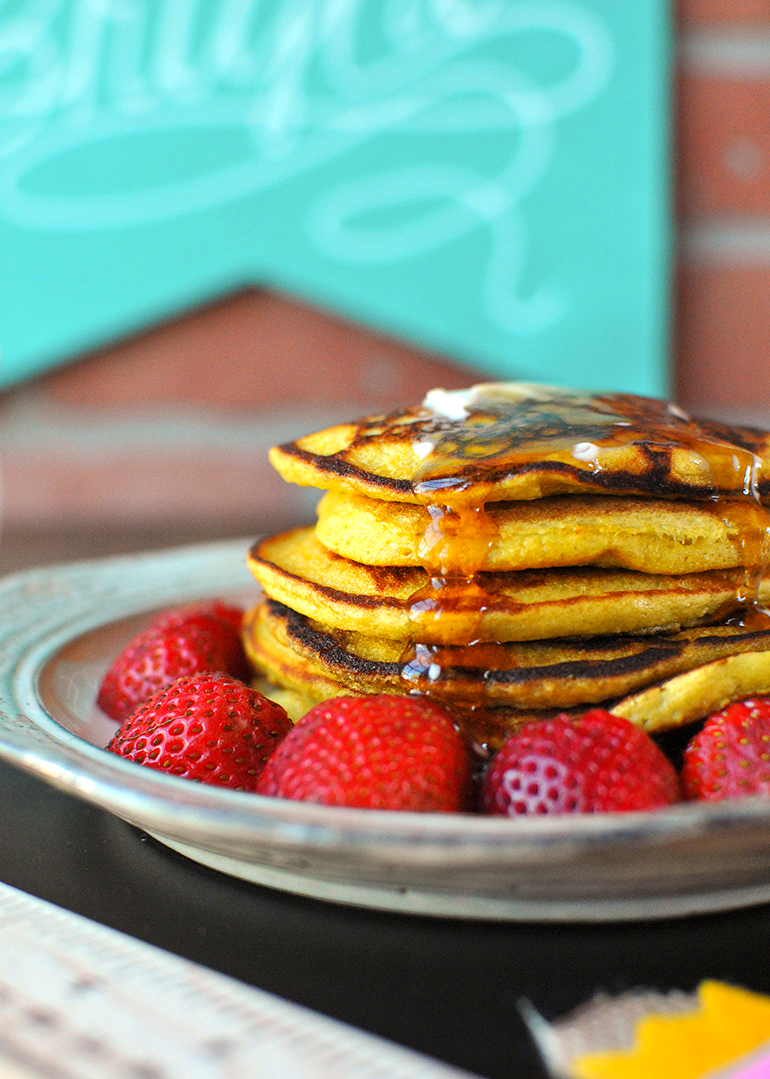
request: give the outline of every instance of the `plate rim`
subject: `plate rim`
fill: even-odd
[[[341,845],[366,860],[386,856],[422,865],[434,858],[460,866],[471,856],[492,866],[513,866],[541,858],[553,866],[582,852],[632,850],[704,836],[758,828],[770,838],[770,800],[759,797],[713,804],[684,803],[653,812],[511,819],[467,814],[420,814],[320,806],[207,787],[137,766],[106,752],[63,727],[43,707],[39,693],[40,674],[66,644],[121,619],[224,592],[259,590],[246,568],[245,554],[253,540],[246,538],[64,564],[25,571],[0,580],[0,609],[12,612],[0,628],[0,758],[152,832],[189,844],[189,830],[201,829],[201,848],[216,853],[216,844],[225,836],[236,841],[277,845],[287,850],[320,852]]]

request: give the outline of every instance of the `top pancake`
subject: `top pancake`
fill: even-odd
[[[590,493],[637,495],[661,499],[770,494],[770,434],[750,428],[731,428],[708,421],[695,422],[673,406],[656,400],[621,394],[588,396],[569,391],[510,383],[473,387],[467,391],[434,391],[422,406],[332,427],[272,449],[271,461],[286,481],[394,502],[430,504],[474,504],[510,500],[531,500],[557,494]]]

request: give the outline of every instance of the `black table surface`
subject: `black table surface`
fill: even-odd
[[[600,925],[521,924],[427,918],[358,909],[301,898],[230,878],[183,858],[112,815],[62,793],[12,767],[0,764],[0,804],[4,826],[0,832],[0,878],[6,883],[258,987],[490,1079],[542,1079],[545,1073],[517,1010],[517,1002],[525,997],[549,1019],[565,1013],[600,990],[619,992],[637,985],[692,990],[703,977],[717,978],[770,993],[770,905],[710,916]]]

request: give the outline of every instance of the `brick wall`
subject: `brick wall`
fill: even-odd
[[[770,422],[770,142],[770,0],[680,0],[680,23],[677,128],[679,256],[675,344],[677,398],[690,410],[763,423]]]
[[[0,571],[14,537],[67,536],[66,556],[182,539],[256,531],[307,518],[313,507],[307,494],[285,487],[265,464],[268,445],[346,415],[416,400],[432,385],[459,386],[479,378],[479,374],[275,295],[254,292],[234,297],[66,367],[44,379],[0,397],[0,443],[5,541],[0,547]],[[770,0],[680,0],[675,112],[679,246],[675,312],[675,381],[678,401],[697,412],[770,424]],[[55,543],[42,549],[42,557],[59,552]]]
[[[69,365],[0,398],[0,452],[4,541],[0,546],[0,572],[26,562],[24,545],[33,543],[37,560],[157,545],[163,543],[270,530],[311,518],[317,494],[284,484],[266,462],[269,446],[367,410],[386,410],[419,398],[432,386],[460,387],[478,379],[480,374],[287,299],[256,291],[230,298]]]

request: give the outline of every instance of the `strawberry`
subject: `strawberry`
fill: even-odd
[[[450,714],[443,707],[427,699],[390,695],[365,697],[339,697],[315,706],[301,719],[271,757],[257,784],[257,793],[330,805],[392,810],[457,812],[463,808],[469,782],[469,764],[465,747]]]
[[[96,703],[112,719],[122,723],[153,693],[178,677],[206,671],[221,671],[235,677],[248,678],[248,668],[238,629],[243,612],[217,602],[164,612],[151,623],[150,627],[131,641],[115,660],[102,681]]]
[[[183,632],[194,626],[207,630],[214,635],[221,650],[225,665],[222,669],[234,677],[248,679],[249,669],[241,639],[241,627],[244,613],[242,608],[231,606],[218,599],[210,602],[183,608],[172,609],[161,614],[154,619],[150,627],[160,637],[172,632]]]
[[[241,682],[226,675],[198,674],[178,679],[150,697],[120,728],[106,749],[135,762],[193,780],[241,790],[253,791],[260,772],[278,742],[291,728],[291,722],[281,707]]]
[[[226,604],[220,598],[212,601],[164,611],[153,620],[150,626],[160,632],[170,629],[183,627],[192,624],[197,624],[207,628],[215,627],[220,621],[229,624],[235,631],[240,642],[240,631],[244,613],[242,608]]]
[[[509,737],[493,760],[485,778],[482,795],[484,812],[511,816],[527,813],[567,813],[645,810],[661,807],[679,800],[678,777],[672,765],[648,735],[626,720],[596,708],[575,719],[563,714],[551,719],[531,723]]]
[[[770,795],[770,699],[758,698],[732,704],[709,718],[699,733],[690,740],[684,752],[684,763],[681,776],[685,796],[690,799],[713,800],[757,794]]]

